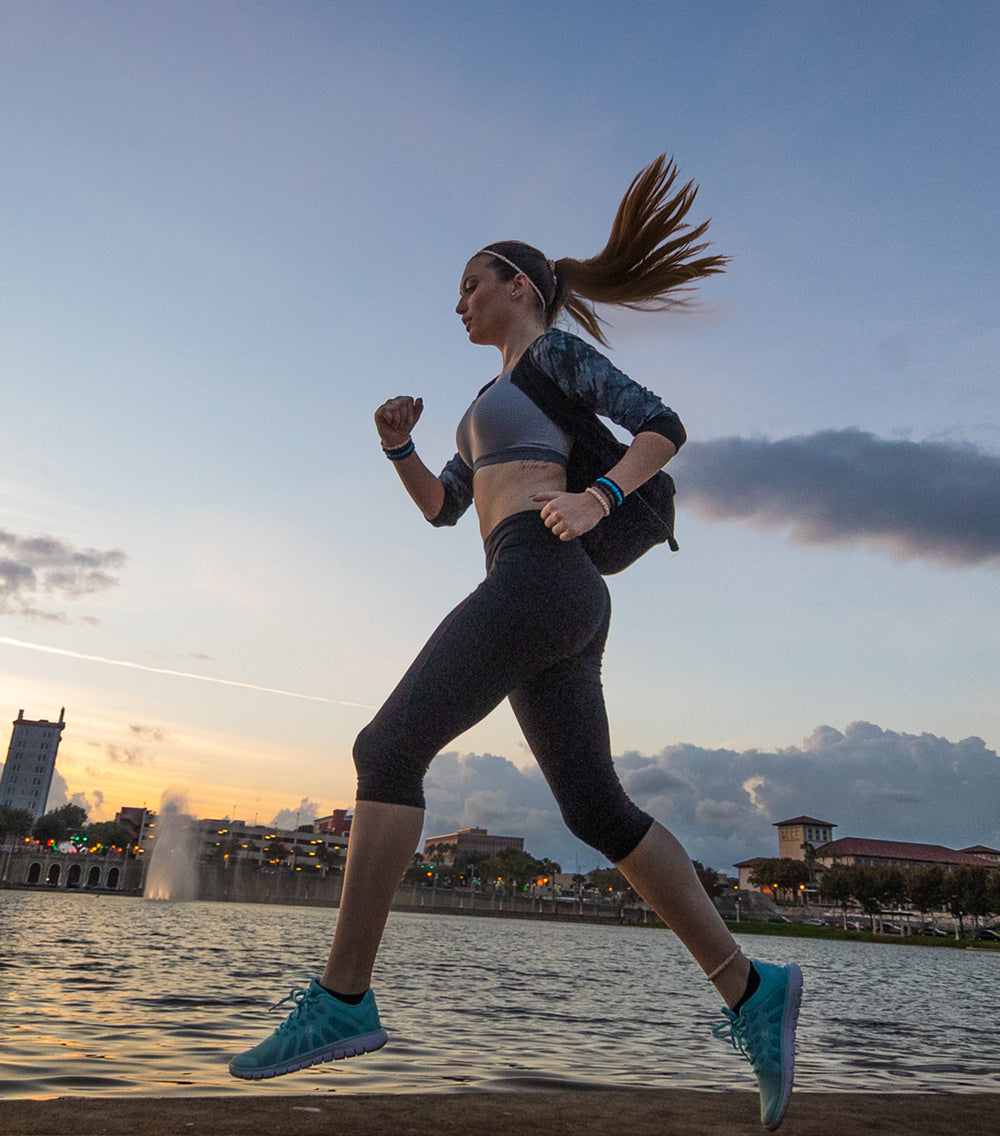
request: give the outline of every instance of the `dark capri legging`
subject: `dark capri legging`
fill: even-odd
[[[578,541],[562,542],[547,529],[536,511],[516,514],[501,522],[486,539],[487,578],[444,619],[375,718],[358,736],[354,749],[359,799],[424,808],[423,779],[434,756],[460,734],[478,723],[507,696],[533,753],[554,794],[569,830],[616,863],[635,849],[653,821],[626,796],[613,765],[600,673],[610,614],[610,598],[605,584]]]

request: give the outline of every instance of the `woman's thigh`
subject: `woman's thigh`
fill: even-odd
[[[598,576],[598,586],[574,584],[573,573],[548,571],[528,556],[512,556],[500,560],[481,585],[443,620],[358,742],[363,753],[358,763],[370,770],[376,762],[381,780],[402,776],[411,783],[422,778],[433,756],[460,734],[480,721],[517,687],[586,647],[607,620],[607,592]]]
[[[607,628],[582,652],[532,676],[510,693],[511,705],[533,753],[557,801],[566,824],[574,834],[616,863],[633,851],[653,820],[629,799],[622,786],[613,763],[601,677],[601,658]]]

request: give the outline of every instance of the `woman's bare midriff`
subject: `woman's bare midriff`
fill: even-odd
[[[558,463],[524,460],[483,467],[475,473],[473,492],[483,540],[503,519],[520,512],[541,509],[544,504],[532,501],[533,496],[542,493],[558,493],[566,490],[565,469]]]

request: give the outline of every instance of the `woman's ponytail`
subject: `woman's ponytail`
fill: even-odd
[[[479,251],[494,258],[492,266],[501,279],[511,279],[518,271],[526,274],[541,304],[546,323],[551,326],[563,309],[593,338],[607,345],[594,304],[599,303],[636,309],[659,310],[683,306],[698,279],[724,271],[730,259],[719,255],[699,256],[710,244],[702,239],[709,226],[708,220],[693,228],[683,221],[695,198],[698,188],[692,181],[668,198],[678,175],[675,163],[663,154],[637,175],[620,203],[607,244],[599,254],[585,261],[566,257],[552,263],[538,249],[518,241],[497,241]]]
[[[708,220],[692,228],[683,220],[695,199],[697,187],[692,180],[668,198],[677,177],[677,165],[663,154],[637,175],[620,203],[605,249],[588,260],[564,258],[554,262],[559,279],[565,282],[565,297],[561,305],[591,336],[606,344],[593,302],[644,310],[661,310],[683,306],[698,279],[724,271],[730,259],[721,255],[697,256],[710,245],[703,238],[709,226]]]

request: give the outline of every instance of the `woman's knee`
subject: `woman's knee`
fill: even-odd
[[[353,757],[358,779],[357,799],[407,805],[423,808],[425,804],[422,787],[426,764],[407,757],[404,746],[390,741],[379,728],[376,720],[364,728],[356,738],[353,749]]]
[[[613,808],[602,804],[598,807],[593,807],[590,802],[581,802],[563,810],[563,818],[572,834],[604,855],[613,864],[622,860],[636,848],[653,822],[653,818],[638,808],[631,800],[624,796]]]

